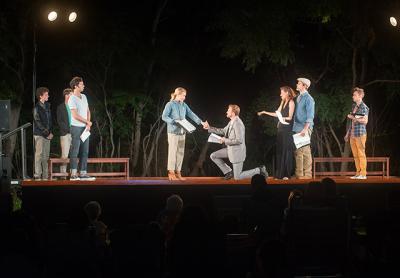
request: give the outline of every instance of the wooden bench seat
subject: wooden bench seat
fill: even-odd
[[[313,157],[313,179],[317,176],[341,175],[353,175],[356,173],[353,171],[317,171],[316,167],[317,163],[337,163],[350,162],[354,162],[354,157]],[[367,164],[371,162],[374,163],[382,163],[382,171],[367,171],[367,175],[380,175],[383,177],[389,177],[389,163],[390,157],[367,157]]]
[[[88,158],[88,164],[123,164],[123,171],[119,172],[89,172],[87,175],[97,177],[122,177],[129,180],[129,158]],[[59,158],[50,158],[48,162],[48,166],[49,178],[52,179],[55,177],[66,177],[70,174],[66,173],[54,172],[53,166],[56,164],[63,164],[65,163],[70,164],[70,158],[65,159]]]

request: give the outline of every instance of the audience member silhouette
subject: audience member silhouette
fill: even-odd
[[[157,222],[159,223],[161,231],[165,234],[165,245],[167,246],[172,237],[175,226],[179,219],[183,208],[183,200],[179,195],[173,194],[167,198],[166,205],[164,209],[162,210],[157,218]]]
[[[276,198],[268,187],[265,177],[259,174],[252,176],[251,183],[252,191],[251,198],[245,204],[243,210],[243,219],[245,220],[248,231],[254,238],[257,243],[267,238],[276,238],[279,234],[282,221],[282,212],[284,208],[284,205],[279,203]]]
[[[100,204],[96,201],[90,201],[84,206],[84,210],[88,218],[89,224],[88,228],[90,232],[93,232],[95,237],[96,241],[97,244],[105,246],[109,245],[110,241],[109,236],[109,232],[107,227],[105,223],[99,220],[99,218],[102,212]]]
[[[326,188],[321,182],[317,181],[311,181],[306,187],[306,188],[303,199],[303,205],[307,207],[323,207],[328,206],[327,199],[327,192]]]
[[[213,225],[212,225],[202,207],[196,206],[188,206],[183,209],[182,214],[176,226],[169,246],[166,253],[167,259],[167,268],[169,277],[220,277],[221,273],[221,269],[224,265],[223,246],[223,240],[218,237]]]

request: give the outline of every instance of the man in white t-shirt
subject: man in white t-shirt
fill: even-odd
[[[70,180],[95,180],[95,178],[87,175],[87,162],[89,150],[89,138],[87,138],[82,143],[81,136],[84,131],[90,131],[91,126],[92,126],[90,110],[86,96],[82,93],[84,86],[83,79],[80,77],[74,77],[70,82],[70,86],[73,91],[68,101],[68,105],[71,111],[71,126],[70,130],[72,139],[70,154],[70,163],[71,175]],[[79,163],[80,173],[78,177],[78,155],[80,152]]]

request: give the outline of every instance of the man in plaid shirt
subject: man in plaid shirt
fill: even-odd
[[[355,176],[351,177],[351,179],[366,179],[366,168],[367,164],[365,150],[365,146],[367,135],[366,126],[368,122],[368,117],[369,109],[363,101],[364,94],[364,90],[360,88],[356,87],[352,90],[353,94],[353,101],[352,112],[347,117],[351,120],[351,124],[348,129],[345,138],[346,143],[350,138],[350,144],[353,155],[355,161],[356,171],[357,171]]]

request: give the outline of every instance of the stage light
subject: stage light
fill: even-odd
[[[49,21],[53,21],[57,19],[57,12],[53,11],[51,11],[48,15],[48,19]]]
[[[77,13],[75,12],[71,12],[69,16],[69,20],[71,23],[75,21],[77,17]]]
[[[390,17],[390,22],[393,27],[396,27],[397,25],[397,21],[395,17]]]

